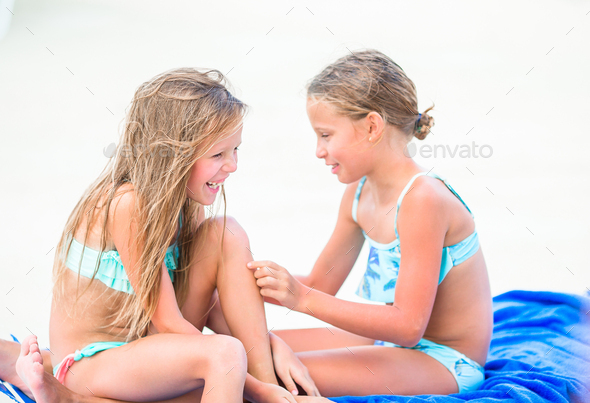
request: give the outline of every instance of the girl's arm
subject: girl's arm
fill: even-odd
[[[361,229],[352,218],[352,206],[358,183],[358,181],[347,186],[342,199],[335,228],[330,238],[313,267],[311,273],[306,276],[298,275],[294,277],[303,284],[309,287],[334,296],[338,291],[349,274],[359,254],[364,242],[364,237]],[[265,296],[264,301],[280,305],[277,301]]]
[[[393,306],[365,304],[341,300],[319,290],[302,284],[295,279],[283,268],[270,261],[254,262],[248,267],[259,268],[254,273],[262,294],[280,301],[282,305],[316,317],[335,326],[362,336],[391,342],[403,346],[413,346],[421,339],[429,321],[437,290],[444,238],[448,228],[445,209],[432,183],[423,181],[420,186],[416,185],[412,192],[408,193],[398,215],[398,232],[400,239],[400,249],[403,250]]]
[[[137,290],[139,286],[139,274],[136,267],[141,251],[141,245],[129,240],[137,240],[137,231],[136,224],[131,221],[134,202],[134,192],[127,192],[113,200],[114,207],[110,229],[111,235],[133,289]],[[173,286],[163,261],[161,269],[162,273],[160,283],[160,293],[157,306],[151,321],[154,326],[159,333],[201,334],[202,333],[189,322],[183,318],[177,303]],[[132,222],[131,229],[128,222]]]

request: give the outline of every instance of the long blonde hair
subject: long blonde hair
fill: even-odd
[[[177,243],[180,250],[178,268],[174,275],[174,286],[179,308],[185,302],[188,290],[188,269],[195,260],[212,224],[208,219],[197,228],[196,218],[203,206],[187,197],[187,185],[191,168],[196,160],[200,158],[216,143],[232,134],[241,126],[247,106],[232,95],[226,87],[228,83],[222,73],[216,70],[199,71],[191,68],[179,68],[167,71],[142,84],[136,91],[125,120],[125,125],[115,155],[111,157],[103,171],[84,193],[70,215],[58,243],[54,263],[54,296],[57,302],[64,294],[65,262],[74,234],[87,213],[88,215],[84,245],[87,241],[89,231],[98,216],[94,211],[103,197],[107,195],[102,224],[100,252],[105,251],[108,214],[112,200],[125,190],[119,188],[126,183],[132,183],[135,203],[132,220],[137,227],[137,239],[129,241],[143,246],[135,269],[139,274],[139,286],[124,301],[112,323],[128,330],[127,341],[145,336],[157,305],[160,291],[161,269],[167,247],[176,235],[176,225],[182,214],[182,224]],[[80,274],[78,274],[77,300],[91,285],[80,293]],[[96,275],[100,261],[97,259],[92,281]],[[224,188],[221,195],[225,201]]]
[[[386,55],[376,50],[355,51],[335,61],[313,78],[307,86],[307,97],[331,104],[339,114],[357,120],[366,117],[370,112],[374,111],[380,114],[386,124],[391,124],[401,129],[408,137],[412,135],[422,141],[430,131],[434,124],[434,119],[426,113],[433,109],[433,105],[420,114],[418,110],[416,87],[399,65]]]

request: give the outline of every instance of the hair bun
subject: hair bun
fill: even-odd
[[[427,112],[433,108],[431,107],[424,112],[420,115],[415,124],[413,136],[420,140],[424,140],[426,136],[430,133],[430,129],[434,126],[434,118],[428,115]]]

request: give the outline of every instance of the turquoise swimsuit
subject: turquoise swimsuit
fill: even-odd
[[[119,254],[116,250],[106,251],[99,255],[99,251],[88,247],[73,238],[71,246],[66,259],[65,265],[73,271],[77,273],[81,257],[80,275],[88,278],[92,278],[97,260],[100,260],[98,271],[96,274],[95,279],[100,281],[110,288],[130,294],[134,294],[134,291],[130,283]],[[174,272],[180,251],[175,243],[167,248],[165,256],[165,263],[172,281],[174,281]]]
[[[357,295],[368,300],[389,303],[394,302],[396,284],[400,266],[401,256],[399,238],[397,231],[397,216],[403,198],[410,190],[415,179],[420,176],[427,175],[441,180],[447,187],[463,204],[474,217],[466,204],[446,180],[433,173],[422,172],[413,176],[402,191],[397,202],[394,224],[396,238],[393,242],[386,244],[379,243],[373,240],[363,231],[364,236],[370,246],[368,264],[357,290]],[[457,382],[460,392],[475,390],[484,382],[484,371],[481,365],[455,350],[422,338],[415,347],[402,347],[393,343],[376,340],[375,345],[415,349],[424,352],[443,364],[453,375]],[[479,248],[479,242],[476,229],[472,234],[459,243],[443,248],[440,272],[438,283],[440,284],[453,266],[459,265],[477,252]],[[363,177],[358,185],[352,207],[352,217],[356,223],[359,198],[367,177]]]
[[[129,294],[135,294],[130,283],[119,254],[115,249],[101,253],[97,250],[87,247],[73,238],[65,263],[66,267],[75,272],[79,271],[82,276],[92,279],[97,261],[100,261],[95,278],[110,288]],[[53,373],[62,384],[68,369],[74,361],[78,361],[85,357],[89,357],[99,352],[124,345],[126,342],[94,342],[67,356],[60,364],[54,366]],[[179,256],[179,248],[176,242],[167,248],[164,261],[172,282],[174,280],[174,271],[177,267]],[[179,220],[182,226],[182,214]]]

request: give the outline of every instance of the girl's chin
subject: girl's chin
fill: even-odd
[[[340,173],[336,175],[339,182],[347,185],[355,182],[359,180],[361,178],[352,178],[348,175]]]
[[[200,204],[200,205],[207,206],[213,205],[216,199],[215,195],[212,198],[210,194],[209,197],[198,197],[195,195],[191,194],[187,194],[187,198],[188,198]]]

